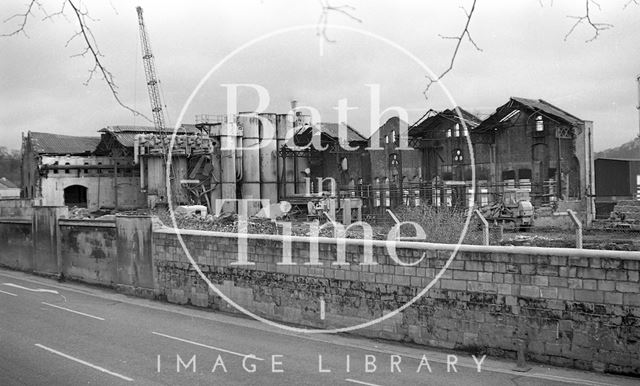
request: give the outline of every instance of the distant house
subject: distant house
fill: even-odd
[[[4,177],[0,178],[0,199],[9,198],[20,198],[20,188],[12,182]]]

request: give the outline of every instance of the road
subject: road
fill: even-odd
[[[513,363],[485,357],[480,370],[469,354],[438,351],[341,335],[304,335],[291,333],[240,317],[125,296],[106,289],[74,283],[59,283],[54,280],[0,269],[0,381],[1,385],[152,384],[180,385],[187,384],[242,385],[472,385],[563,385],[570,384],[593,385],[638,385],[637,379],[538,366],[525,373],[515,372]]]

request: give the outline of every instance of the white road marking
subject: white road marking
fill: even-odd
[[[353,379],[347,378],[345,381],[358,384],[369,386],[382,386],[380,385],[366,382]]]
[[[0,293],[2,293],[13,296],[17,296],[19,295],[9,292],[0,290]]]
[[[100,371],[108,374],[122,379],[126,381],[132,382],[133,379],[118,373],[113,372],[101,367],[82,360],[78,358],[68,355],[53,349],[40,344],[34,344],[38,347],[60,356]]]
[[[106,319],[99,317],[81,312],[77,311],[67,308],[48,303],[44,302],[41,302],[42,304],[59,309],[77,314],[88,317],[103,321]]]
[[[26,287],[21,286],[13,283],[3,283],[3,285],[4,285],[25,290],[35,292],[39,292],[50,293],[59,295],[58,291],[47,289],[37,288],[39,289],[34,289]]]
[[[223,352],[234,355],[239,356],[243,358],[247,357],[251,357],[256,360],[260,360],[261,361],[265,359],[260,358],[252,354],[244,354],[208,345],[193,341],[172,336],[157,332],[152,332],[152,334],[179,341],[214,350]]]

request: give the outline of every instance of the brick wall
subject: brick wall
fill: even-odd
[[[529,359],[552,364],[619,373],[640,375],[640,312],[639,253],[556,249],[464,246],[436,284],[422,297],[398,315],[355,333],[364,335],[441,347],[485,351],[488,355],[514,357],[518,339],[525,340]],[[248,257],[254,266],[230,266],[237,258],[237,240],[233,235],[183,230],[183,237],[193,257],[205,274],[227,297],[260,316],[280,322],[309,327],[336,328],[355,325],[382,316],[403,305],[417,294],[435,277],[450,255],[451,246],[422,244],[427,258],[415,267],[402,267],[392,261],[384,247],[384,242],[374,242],[373,252],[379,265],[361,265],[363,245],[346,245],[346,256],[351,265],[339,267],[331,264],[336,258],[336,240],[324,239],[319,243],[320,266],[303,265],[309,258],[309,244],[299,237],[292,240],[294,266],[276,265],[281,261],[282,241],[278,236],[256,235],[248,239]],[[153,237],[156,292],[168,301],[236,312],[214,293],[192,268],[175,235],[171,230],[156,230]],[[405,261],[415,261],[423,252],[407,243],[399,243],[398,256]],[[320,297],[326,302],[326,318],[320,319]]]

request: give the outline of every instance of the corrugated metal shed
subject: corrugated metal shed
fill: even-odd
[[[48,133],[34,132],[29,132],[28,137],[33,151],[38,154],[59,155],[64,155],[68,154],[72,155],[89,154],[93,152],[100,141],[100,137],[86,137],[72,136]]]

